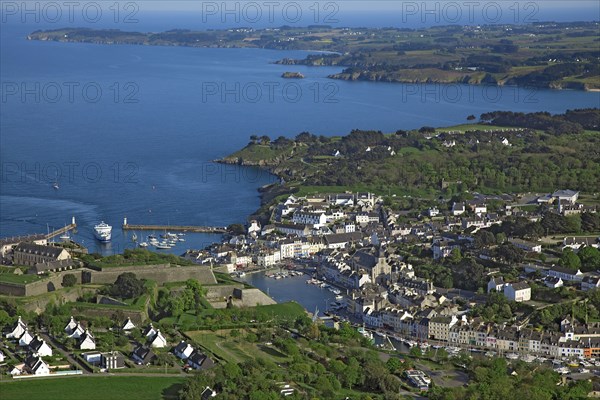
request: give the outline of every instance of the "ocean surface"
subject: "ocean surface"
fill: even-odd
[[[59,228],[76,218],[78,230],[74,238],[94,251],[109,254],[133,247],[130,234],[119,229],[125,216],[131,224],[210,225],[214,227],[243,222],[259,205],[258,187],[276,181],[275,177],[257,169],[218,165],[211,162],[246,145],[251,135],[292,136],[304,131],[325,135],[343,135],[356,128],[381,130],[386,132],[429,125],[440,126],[463,123],[467,115],[496,110],[563,112],[567,109],[599,106],[600,94],[585,92],[433,85],[406,85],[379,83],[332,81],[326,77],[342,68],[293,66],[307,78],[300,81],[283,80],[280,75],[291,68],[272,64],[283,57],[304,57],[307,52],[248,49],[194,49],[188,48],[52,43],[25,40],[28,32],[53,28],[70,24],[19,23],[8,21],[0,26],[0,236],[40,233]],[[174,19],[149,18],[132,26],[93,25],[140,31],[199,26]],[[187,234],[186,241],[169,251],[182,254],[187,248],[201,248],[220,237],[212,235]],[[102,220],[114,226],[112,244],[104,245],[94,241],[91,228]],[[51,186],[58,182],[58,191]]]

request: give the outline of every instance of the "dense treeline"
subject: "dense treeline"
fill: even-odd
[[[434,129],[425,127],[418,131],[399,131],[394,135],[385,135],[381,132],[356,130],[338,140],[301,133],[291,145],[288,139],[278,138],[272,146],[304,146],[307,150],[299,157],[286,159],[276,170],[288,183],[300,178],[303,184],[319,186],[351,186],[369,183],[372,189],[387,192],[390,187],[414,190],[439,190],[442,181],[456,183],[447,190],[493,190],[497,192],[552,191],[559,187],[589,192],[600,191],[600,134],[589,131],[600,129],[600,109],[586,109],[569,111],[565,114],[494,112],[481,115],[481,120],[487,123],[489,129],[479,125],[463,134],[448,132],[435,136]],[[444,141],[456,142],[454,146],[445,148]],[[504,138],[508,139],[509,145],[501,143]],[[311,173],[311,167],[320,173]]]
[[[481,114],[481,121],[490,121],[494,125],[504,126],[525,127],[544,130],[550,133],[559,134],[575,134],[583,132],[584,129],[591,130],[598,130],[600,127],[600,112],[596,109],[579,109],[575,110],[568,110],[564,115],[553,115],[547,112],[525,113],[505,111],[499,111]]]

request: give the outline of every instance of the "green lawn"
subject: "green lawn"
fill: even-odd
[[[299,304],[293,301],[288,302],[269,305],[263,305],[255,307],[257,314],[263,314],[268,317],[269,316],[277,317],[295,320],[299,316],[305,315],[305,311],[303,307]]]
[[[0,273],[0,282],[13,283],[20,284],[24,284],[33,282],[38,281],[43,278],[36,275],[27,274],[21,275],[17,275],[13,273]]]
[[[6,381],[0,383],[0,399],[5,400],[19,400],[23,399],[34,400],[80,400],[121,400],[142,399],[146,400],[177,399],[177,394],[184,380],[183,378],[171,377],[104,376],[80,376],[76,377],[39,379],[41,378]]]

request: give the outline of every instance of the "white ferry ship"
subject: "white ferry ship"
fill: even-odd
[[[103,220],[101,223],[95,226],[94,227],[94,234],[97,240],[98,240],[102,242],[109,242],[111,239],[112,226],[108,225]]]

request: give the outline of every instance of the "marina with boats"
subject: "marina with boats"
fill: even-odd
[[[152,234],[147,236],[147,241],[142,242],[138,243],[138,246],[144,248],[151,246],[158,250],[170,249],[176,246],[180,242],[185,242],[184,233],[180,233],[176,234],[175,233],[165,232],[164,234],[160,234],[160,241],[156,235]]]

